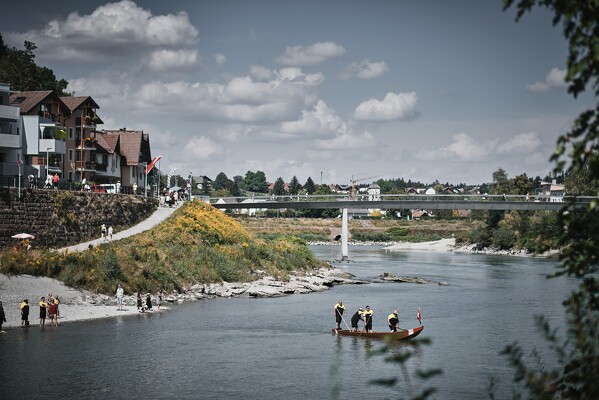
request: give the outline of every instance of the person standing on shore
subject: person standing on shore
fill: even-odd
[[[365,326],[364,328],[366,332],[372,332],[372,323],[373,311],[371,310],[369,305],[367,305],[365,310],[363,314],[364,322],[365,322]]]
[[[142,312],[144,311],[142,298],[141,295],[141,291],[138,290],[137,295],[137,307],[138,311]]]
[[[46,302],[45,296],[44,298],[42,295],[40,303],[39,301],[40,312],[39,315],[40,321],[39,323],[40,327],[44,327],[47,313],[47,309],[48,305]]]
[[[161,290],[159,290],[156,295],[157,309],[160,310],[161,305],[163,302],[163,294]]]
[[[392,332],[397,332],[397,329],[399,325],[399,319],[397,310],[394,310],[388,317],[388,323],[389,327]]]
[[[123,308],[123,303],[124,291],[120,284],[119,284],[116,292],[117,308],[117,310],[122,310]]]
[[[55,295],[54,300],[55,301],[53,301],[56,306],[56,315],[55,317],[56,321],[56,325],[58,325],[58,320],[60,317],[60,306],[59,308],[60,301],[58,295]]]
[[[24,299],[22,303],[20,304],[21,320],[21,327],[24,327],[29,326],[28,315],[29,317],[29,310],[28,299]]]
[[[54,301],[50,301],[48,304],[48,318],[50,318],[52,327],[53,326],[58,326],[57,316],[58,310],[58,304]]]
[[[345,308],[341,299],[340,298],[338,302],[334,307],[334,314],[336,323],[336,327],[335,329],[339,330],[340,328],[340,324],[342,320],[342,316],[344,311],[345,311]]]
[[[149,310],[147,311],[152,311],[152,306],[151,297],[150,293],[147,293],[146,300],[146,308]]]
[[[3,308],[2,301],[0,301],[0,333],[4,333],[4,330],[3,332],[2,327],[3,323],[7,322],[6,319],[5,313]]]

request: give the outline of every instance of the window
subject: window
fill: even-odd
[[[74,172],[70,171],[68,173],[68,180],[73,181],[73,173]]]
[[[73,149],[69,149],[68,152],[68,159],[69,161],[73,161]]]
[[[0,162],[6,162],[7,157],[6,153],[0,153]]]
[[[74,128],[70,127],[72,128],[69,128],[69,136],[68,136],[70,140],[73,140],[74,138]]]

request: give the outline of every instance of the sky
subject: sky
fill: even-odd
[[[150,135],[152,156],[162,156],[160,167],[164,174],[175,167],[180,176],[205,175],[213,179],[221,172],[231,177],[260,169],[271,183],[281,176],[287,183],[295,175],[303,184],[309,176],[317,183],[349,184],[352,178],[367,183],[380,178],[431,182],[478,184],[492,181],[492,173],[502,167],[510,177],[525,173],[531,177],[548,175],[553,165],[548,161],[558,136],[568,130],[573,119],[592,102],[585,95],[575,101],[566,91],[565,76],[567,45],[560,26],[554,27],[549,14],[539,8],[516,23],[514,10],[502,11],[502,1],[301,0],[123,1],[117,2],[64,0],[17,2],[0,6],[5,16],[0,32],[8,44],[22,49],[24,39],[37,43],[36,63],[53,69],[57,78],[69,81],[68,91],[78,96],[91,96],[99,105],[104,129],[141,129]]]

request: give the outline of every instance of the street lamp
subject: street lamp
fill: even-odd
[[[187,186],[189,198],[190,202],[192,199],[192,186],[193,184],[192,173],[190,170],[189,174],[189,178]]]
[[[53,149],[50,147],[46,149],[47,154],[46,161],[46,181],[48,180],[49,170],[49,151]]]
[[[140,164],[144,165],[144,197],[147,197],[147,162],[143,162]]]

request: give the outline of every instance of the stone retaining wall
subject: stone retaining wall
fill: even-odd
[[[59,248],[91,240],[100,237],[102,223],[112,227],[118,232],[147,218],[156,210],[159,202],[155,199],[131,195],[33,189],[22,189],[20,199],[17,188],[1,188],[0,193],[0,248],[12,247],[19,241],[10,237],[22,232],[34,235],[35,239],[31,241],[32,246],[38,248]]]

